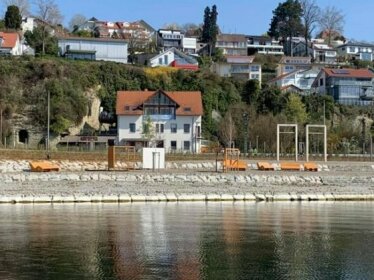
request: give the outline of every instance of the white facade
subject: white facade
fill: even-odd
[[[201,116],[176,116],[176,120],[154,120],[152,123],[154,133],[154,137],[153,141],[158,143],[163,142],[163,146],[167,152],[171,152],[175,151],[184,152],[200,153],[201,149],[201,124],[202,120]],[[121,145],[125,141],[131,141],[135,142],[144,140],[143,129],[143,123],[145,119],[144,115],[132,116],[126,116],[120,115],[118,118],[118,141]],[[130,127],[136,130],[132,133]],[[176,132],[173,131],[176,125]]]
[[[30,31],[32,32],[37,25],[35,19],[36,18],[30,17],[26,17],[22,19],[21,28],[23,33],[27,32],[25,31]]]
[[[19,35],[15,33],[6,33],[0,32],[0,55],[2,55],[19,56],[23,54],[23,47],[20,41]],[[4,42],[8,40],[12,40],[12,42],[14,41],[14,43],[11,47],[8,43]],[[12,39],[8,37],[10,36],[13,37]],[[16,37],[16,39],[13,38]]]
[[[175,59],[175,55],[174,51],[170,50],[167,51],[162,53],[154,57],[149,60],[149,65],[150,67],[169,66],[171,62],[173,62]]]
[[[346,44],[338,46],[337,49],[339,56],[350,57],[355,57],[356,59],[368,61],[372,61],[374,57],[373,58],[374,49],[374,45],[365,44],[365,43],[361,44],[357,43],[346,43]]]
[[[278,78],[277,78],[270,82],[276,84],[278,87],[283,88],[290,86],[294,86],[303,91],[309,91],[312,89],[312,85],[315,79],[319,73],[319,71],[315,69],[312,69],[308,70],[298,70]]]
[[[182,41],[182,43],[183,51],[187,53],[192,53],[190,54],[196,53],[197,44],[197,40],[196,38],[192,38],[184,37]]]
[[[260,64],[253,63],[253,57],[245,57],[241,56],[235,57],[236,56],[227,57],[226,62],[218,62],[213,65],[213,71],[220,76],[225,77],[233,77],[242,78],[248,80],[257,79],[261,85],[262,77],[262,69]]]
[[[58,42],[58,46],[60,50],[60,55],[64,56],[68,50],[73,51],[94,51],[95,53],[96,60],[111,61],[123,63],[127,63],[128,51],[128,43],[123,40],[114,40],[98,39],[76,38],[59,38]]]

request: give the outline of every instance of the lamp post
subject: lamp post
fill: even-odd
[[[244,154],[247,155],[248,151],[248,143],[247,145],[248,137],[248,122],[249,118],[248,113],[243,113],[243,121],[246,128],[245,132],[244,141]]]

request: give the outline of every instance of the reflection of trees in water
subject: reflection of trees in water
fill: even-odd
[[[371,252],[374,242],[372,235],[374,221],[371,214],[374,205],[362,203],[245,203],[223,204],[219,203],[197,204],[142,204],[124,205],[116,207],[103,205],[27,206],[2,207],[2,226],[0,230],[0,279],[18,279],[27,275],[29,279],[70,279],[74,277],[78,279],[140,279],[149,276],[178,279],[247,279],[252,277],[271,278],[282,276],[293,279],[320,278],[338,279],[345,278],[368,279],[374,272],[372,265],[374,258]]]

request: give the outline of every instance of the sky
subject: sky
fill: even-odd
[[[261,35],[267,31],[272,17],[272,12],[282,0],[217,0],[213,1],[207,0],[107,0],[54,0],[59,6],[64,17],[64,23],[67,27],[71,18],[76,14],[81,14],[88,18],[95,17],[101,20],[114,21],[134,21],[139,19],[143,19],[156,29],[163,27],[166,23],[176,23],[180,24],[191,23],[200,24],[203,19],[203,12],[206,6],[211,6],[216,4],[218,9],[218,23],[221,29],[225,33],[241,33],[249,35]],[[345,24],[344,35],[348,38],[363,41],[374,42],[374,38],[373,25],[371,21],[374,9],[374,1],[370,0],[316,0],[316,3],[322,8],[328,6],[335,6],[342,11],[345,16]]]

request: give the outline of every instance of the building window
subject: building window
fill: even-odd
[[[134,123],[130,123],[129,125],[130,133],[135,133],[136,131],[136,124]]]
[[[322,77],[320,80],[320,86],[323,86],[324,82]]]
[[[349,52],[354,53],[355,53],[355,47],[349,47]]]
[[[259,80],[259,74],[251,74],[251,79],[254,79]]]
[[[156,124],[156,133],[164,133],[164,124]]]
[[[158,63],[160,64],[158,65],[162,65],[163,61],[162,57],[160,57]]]
[[[190,150],[190,141],[184,141],[184,150]]]
[[[251,66],[251,71],[254,72],[258,72],[259,70],[259,66],[258,65],[255,65]]]
[[[171,124],[170,125],[171,133],[177,133],[177,124],[173,123]]]
[[[184,133],[190,133],[190,124],[184,124]]]
[[[164,57],[164,64],[166,65],[170,64],[168,62],[168,57],[166,54]]]
[[[177,141],[172,141],[171,140],[170,145],[171,150],[177,150]]]
[[[196,136],[197,138],[201,138],[201,127],[200,126],[196,126]]]

